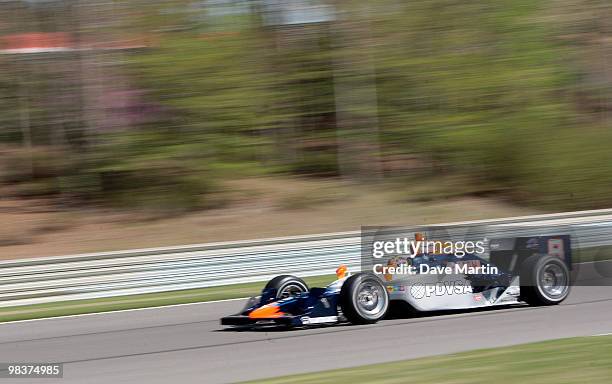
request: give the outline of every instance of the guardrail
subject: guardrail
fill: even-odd
[[[125,251],[6,261],[0,262],[0,307],[159,292],[259,281],[264,281],[276,275],[284,273],[308,276],[331,274],[339,264],[345,264],[354,270],[359,268],[361,247],[360,231],[248,241],[217,243]],[[612,210],[598,210],[458,223],[440,224],[431,227],[459,228],[468,227],[478,229],[470,234],[492,237],[542,234],[571,229],[573,243],[580,249],[612,244]]]

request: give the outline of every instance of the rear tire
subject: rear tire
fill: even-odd
[[[389,297],[385,286],[378,277],[370,273],[359,273],[349,277],[343,284],[340,292],[339,303],[343,314],[352,324],[364,324],[375,323],[386,315],[389,305]]]
[[[307,292],[309,289],[306,283],[301,279],[295,276],[289,275],[280,275],[270,280],[266,285],[264,289],[268,289],[272,288],[277,290],[276,298],[279,299],[295,296],[300,293]]]
[[[566,299],[570,291],[570,272],[565,262],[557,257],[534,255],[526,259],[521,266],[520,274],[521,294],[521,299],[531,305],[538,306],[559,304]]]

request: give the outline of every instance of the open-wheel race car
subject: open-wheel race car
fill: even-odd
[[[346,267],[342,265],[336,272],[338,279],[324,288],[309,288],[303,280],[291,275],[277,276],[267,283],[260,296],[251,298],[240,313],[221,318],[221,324],[226,326],[251,327],[278,325],[296,327],[347,322],[355,324],[375,323],[386,315],[390,307],[407,308],[414,311],[434,311],[466,309],[518,304],[527,304],[535,306],[560,304],[570,293],[571,250],[569,235],[524,237],[493,240],[489,244],[490,252],[486,260],[474,254],[466,254],[461,257],[450,254],[420,254],[405,260],[393,259],[393,265],[404,262],[409,263],[417,273],[395,280],[373,268],[372,272],[362,272],[350,275]],[[421,272],[446,267],[468,265],[486,273],[433,274]]]

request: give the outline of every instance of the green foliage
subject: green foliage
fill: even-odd
[[[390,152],[416,152],[433,157],[447,165],[451,172],[470,175],[482,181],[483,190],[500,187],[513,191],[515,197],[552,208],[577,208],[607,206],[612,202],[607,192],[612,181],[608,133],[585,115],[576,110],[573,92],[577,79],[574,50],[557,38],[556,19],[545,19],[551,13],[549,1],[456,2],[441,0],[426,2],[421,1],[406,3],[401,12],[379,20],[375,29],[381,42],[377,59],[379,98],[386,150]],[[387,38],[393,30],[394,38]]]
[[[25,194],[55,193],[81,201],[182,210],[208,206],[207,200],[219,181],[247,174],[282,173],[358,178],[385,156],[405,155],[427,160],[441,181],[450,174],[476,181],[466,192],[501,191],[514,199],[555,209],[603,207],[611,204],[612,169],[609,122],[609,101],[612,87],[602,46],[610,42],[605,0],[538,0],[464,1],[444,0],[414,1],[380,0],[373,8],[358,2],[337,3],[344,11],[335,22],[303,25],[265,26],[253,3],[244,3],[234,12],[211,12],[212,4],[199,5],[183,0],[158,2],[117,2],[111,7],[98,4],[101,29],[77,7],[57,20],[89,36],[143,34],[151,38],[150,48],[108,56],[108,73],[122,73],[134,89],[143,90],[145,102],[160,107],[149,113],[146,122],[122,124],[112,130],[102,130],[105,110],[91,113],[89,74],[78,72],[84,57],[66,58],[6,66],[0,71],[0,142],[27,147],[26,132],[31,131],[34,149],[4,159],[3,180],[7,183],[26,183],[20,190]],[[49,145],[57,149],[52,156],[43,153]],[[21,9],[15,17],[24,17],[28,10]],[[70,96],[58,102],[56,95]]]

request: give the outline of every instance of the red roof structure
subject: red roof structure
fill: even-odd
[[[33,33],[13,34],[0,37],[0,53],[8,54],[31,53],[58,52],[75,50],[74,44],[69,34],[61,32],[53,33]]]
[[[150,39],[140,36],[135,36],[118,40],[110,40],[92,41],[86,40],[78,44],[73,40],[70,34],[62,32],[48,33],[35,32],[31,33],[13,34],[0,36],[0,54],[20,54],[41,53],[64,52],[79,50],[96,50],[100,51],[107,50],[127,50],[145,48],[150,46]]]

